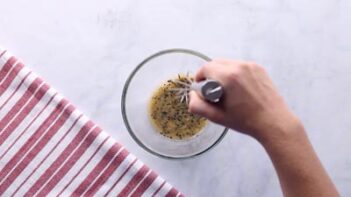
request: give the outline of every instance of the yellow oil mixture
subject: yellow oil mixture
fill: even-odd
[[[200,132],[207,122],[206,119],[190,113],[188,111],[187,102],[180,102],[180,98],[176,96],[176,91],[170,91],[170,89],[175,88],[181,87],[181,85],[175,83],[171,80],[169,80],[159,87],[153,95],[150,101],[149,106],[149,116],[153,125],[160,134],[171,139],[180,140],[187,139],[195,135]],[[184,77],[178,76],[178,80],[185,81]]]

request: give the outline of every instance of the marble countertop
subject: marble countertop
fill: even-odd
[[[302,119],[317,153],[343,196],[351,196],[351,16],[351,0],[321,0],[317,1],[295,0],[269,0],[265,1],[245,0],[192,1],[186,0],[155,0],[151,1],[129,0],[79,0],[75,1],[15,0],[1,2],[0,11],[0,44],[9,49],[58,90],[132,152],[188,196],[258,196],[269,197],[282,195],[277,177],[270,161],[262,147],[251,138],[231,131],[221,143],[212,150],[197,158],[179,161],[172,161],[158,158],[146,152],[137,145],[129,135],[122,120],[120,108],[121,94],[124,83],[132,69],[145,57],[162,49],[179,47],[194,49],[214,58],[219,57],[253,60],[265,66],[294,112]]]

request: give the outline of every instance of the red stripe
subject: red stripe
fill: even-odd
[[[157,177],[158,175],[154,172],[152,171],[142,182],[138,187],[133,193],[131,196],[132,197],[137,197],[142,195],[146,190],[154,181]]]
[[[167,182],[164,180],[163,182],[159,187],[153,194],[152,197],[156,196],[156,195],[161,189],[165,184]]]
[[[102,147],[110,137],[109,135],[99,146],[96,150],[91,156],[80,169],[72,178],[69,182],[60,192],[57,196],[60,196],[63,192],[63,191],[67,189],[67,188],[76,178],[81,172],[91,161]]]
[[[80,115],[73,123],[72,125],[60,139],[50,151],[35,168],[26,178],[17,188],[15,192],[11,195],[14,196],[24,184],[39,168],[46,160],[52,153],[62,141],[71,131],[76,125],[77,123],[83,115]]]
[[[177,196],[179,192],[174,188],[172,186],[172,189],[167,193],[165,197],[176,197]]]
[[[71,156],[65,164],[51,179],[44,187],[38,195],[39,196],[47,196],[47,195],[57,184],[67,173],[92,144],[97,137],[98,137],[102,130],[101,128],[97,127],[87,136],[87,137],[77,150]]]
[[[49,87],[48,85],[44,84],[32,97],[31,99],[21,111],[3,131],[0,135],[0,147],[8,137],[22,122],[28,115],[32,110],[38,103],[46,93],[48,91]]]
[[[122,153],[117,156],[112,162],[106,170],[105,168],[105,170],[95,182],[85,194],[86,195],[90,196],[94,196],[95,194],[108,179],[113,173],[121,164],[126,158],[129,154],[130,153],[126,150],[123,150]]]
[[[20,83],[12,93],[7,99],[0,107],[0,110],[4,107],[13,96],[16,92],[17,94],[17,92],[20,87],[24,82],[27,78],[32,72],[31,71],[27,74],[26,75],[23,79],[22,79]]]
[[[11,145],[7,147],[6,151],[0,156],[0,161],[3,157],[3,156],[7,154],[7,153],[14,145],[30,127],[33,123],[42,113],[48,106],[52,101],[57,94],[56,92],[50,99],[44,107],[35,117],[30,123],[22,132],[15,140]]]
[[[4,82],[3,81],[0,87],[0,97],[10,85],[14,79],[18,74],[24,66],[22,63],[18,63],[11,71],[7,77]]]
[[[78,196],[83,194],[84,192],[95,179],[106,166],[113,158],[118,151],[120,150],[121,146],[118,144],[114,144],[109,150],[95,167],[89,174],[81,184],[77,187],[73,193],[74,196]]]
[[[2,81],[4,77],[5,77],[12,67],[15,62],[17,62],[17,59],[14,57],[10,57],[4,65],[0,71],[0,82]]]
[[[49,127],[51,123],[58,115],[61,112],[68,102],[67,101],[63,99],[56,107],[55,109],[49,116],[36,131],[27,141],[20,149],[5,166],[1,171],[0,174],[0,181],[2,181],[5,177],[20,160],[30,149],[36,141],[44,132]]]
[[[0,59],[6,52],[6,50],[4,50],[0,55]]]
[[[0,193],[4,192],[13,182],[30,163],[39,153],[47,144],[67,120],[70,116],[73,111],[74,111],[74,107],[70,106],[65,109],[65,110],[56,121],[48,130],[44,136],[38,141],[34,147],[24,158],[16,167],[3,183],[0,186]]]
[[[121,175],[118,179],[110,188],[106,193],[104,196],[106,197],[113,189],[125,175],[134,164],[136,163],[137,159],[136,157],[133,162],[129,164],[129,165]]]
[[[41,79],[37,78],[37,79],[33,81],[22,96],[0,122],[0,131],[3,131],[4,128],[13,118],[32,96],[33,94],[38,88],[41,85],[42,81]]]
[[[88,121],[78,133],[70,143],[60,155],[41,176],[32,186],[26,193],[26,196],[31,196],[35,194],[47,181],[50,177],[51,178],[55,171],[64,163],[67,158],[67,155],[70,155],[72,151],[76,150],[75,149],[79,144],[85,137],[92,128],[94,126],[94,122]]]
[[[145,176],[149,170],[149,168],[147,166],[143,165],[139,170],[128,183],[124,188],[118,195],[118,197],[123,197],[128,195],[135,187]]]

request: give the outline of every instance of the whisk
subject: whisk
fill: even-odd
[[[220,83],[216,81],[211,79],[207,79],[199,82],[195,82],[189,75],[189,73],[187,73],[184,77],[180,77],[180,75],[178,75],[178,79],[174,79],[170,81],[181,87],[170,88],[170,91],[174,91],[176,92],[176,96],[179,97],[181,103],[185,101],[188,105],[189,101],[189,92],[192,90],[196,91],[201,96],[207,101],[214,103],[215,103],[219,102],[223,94],[223,89]]]

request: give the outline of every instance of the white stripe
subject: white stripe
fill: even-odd
[[[4,52],[5,51],[5,47],[4,49],[0,44],[0,54]],[[0,66],[0,68],[1,68],[1,67]]]
[[[14,69],[17,65],[18,64],[20,63],[19,60],[16,60],[12,66],[7,72],[5,76],[0,80],[0,83],[3,83],[9,75]]]
[[[97,126],[95,124],[87,133],[86,135],[80,143],[74,148],[72,152],[67,155],[62,163],[55,169],[54,170],[52,174],[51,178],[47,179],[38,189],[35,193],[34,193],[30,195],[35,195],[36,193],[40,193],[41,189],[45,187],[47,183],[51,181],[51,180],[56,174],[60,169],[64,167],[68,160],[78,149],[81,145],[82,144],[86,141],[87,138]]]
[[[22,156],[22,157],[7,175],[0,183],[2,184],[3,181],[6,180],[6,179],[12,172],[12,171],[16,169],[17,165],[21,163],[23,160],[34,148],[41,140],[45,135],[51,128],[63,113],[65,109],[70,105],[68,103],[62,111],[63,112],[59,112],[61,113],[54,119],[49,126],[43,133],[40,137],[40,138],[36,140],[36,141],[29,150],[25,153],[26,154]]]
[[[42,82],[38,87],[33,94],[30,95],[28,100],[21,106],[19,107],[21,107],[11,119],[10,117],[10,119],[7,123],[3,128],[3,130],[6,130],[9,125],[12,124],[13,121],[19,116],[26,106],[28,104],[29,104],[32,98],[35,98],[35,94],[37,94],[43,86],[45,84]]]
[[[62,126],[52,137],[49,141],[32,160],[28,166],[30,166],[31,167],[26,167],[18,177],[15,181],[19,184],[14,184],[10,185],[13,187],[9,187],[8,192],[10,194],[12,194],[17,188],[35,169],[40,163],[43,159],[45,159],[47,154],[52,150],[54,146],[59,140],[67,131],[72,125],[74,121],[74,119],[68,119]],[[41,139],[37,140],[38,141]],[[39,168],[40,169],[41,165]]]
[[[147,189],[143,194],[142,196],[146,197],[150,196],[161,186],[164,181],[164,179],[159,176],[157,176],[157,177],[153,182]]]
[[[83,196],[98,179],[111,164],[112,166],[112,163],[116,158],[120,156],[120,154],[124,149],[124,147],[122,147],[117,153],[107,164],[99,173],[91,182],[90,184],[82,195]]]
[[[144,164],[139,160],[137,160],[135,164],[133,166],[128,172],[120,181],[116,186],[109,194],[108,196],[117,196],[123,189],[134,176]]]
[[[34,119],[47,104],[52,97],[55,93],[51,91],[53,90],[51,89],[49,89],[44,95],[41,99],[40,102],[38,102],[32,110],[26,117],[18,126],[15,130],[11,132],[6,141],[1,145],[0,146],[0,150],[4,150],[2,151],[0,151],[0,155],[17,139],[22,133],[25,129]],[[46,109],[48,109],[50,105],[51,106],[55,106],[52,102],[48,105]],[[28,129],[30,130],[28,127],[27,131],[27,133],[30,132]],[[43,113],[45,111],[44,109]]]
[[[31,84],[36,78],[36,76],[31,74],[30,74],[25,81],[18,90],[9,101],[0,111],[0,120],[2,120],[7,113],[8,115],[8,113],[17,102],[25,93],[28,88]],[[0,106],[8,99],[2,96],[0,98]]]
[[[0,99],[0,106],[2,106],[4,102],[8,99],[15,90],[17,87],[28,73],[31,71],[25,67],[23,68],[22,68],[15,78],[13,80],[10,85],[3,93]],[[20,90],[19,88],[18,92]],[[22,93],[24,92],[19,92]]]
[[[59,156],[62,152],[71,142],[70,140],[77,134],[88,120],[84,115],[72,130],[51,154],[46,159],[45,157],[58,141],[72,125],[74,120],[82,113],[75,110],[68,119],[56,133],[52,137],[45,147],[37,154],[31,162],[17,178],[14,182],[3,195],[7,196],[13,193],[17,188],[43,159],[45,159],[44,163],[38,169],[27,181],[16,195],[23,195],[31,187]],[[57,195],[61,190],[73,177],[82,167],[92,155],[107,136],[106,132],[102,131],[93,142],[67,173],[58,183],[49,194],[49,196]],[[55,98],[45,110],[4,157],[0,163],[6,164],[33,134],[56,107],[56,105],[63,97],[57,94]],[[10,144],[15,140],[47,103],[52,95],[56,93],[55,89],[50,88],[40,101],[10,135],[4,143],[0,147],[0,156]],[[64,192],[63,196],[69,195],[89,174],[114,144],[114,140],[110,137],[100,149],[94,157]],[[135,155],[129,154],[120,165],[107,180],[105,184],[101,186],[95,195],[101,195],[108,191],[115,182],[135,159]],[[31,84],[37,77],[35,74],[30,74],[11,99],[0,111],[0,121],[10,111],[16,102],[20,99]],[[124,188],[140,169],[144,164],[138,160],[130,169],[111,192],[108,196],[115,196]],[[14,91],[23,78],[30,70],[25,67],[20,71],[0,98],[0,106],[5,102]],[[49,180],[44,183],[41,187],[42,189],[48,183],[67,162],[67,161],[95,128],[96,126],[89,130],[88,134],[84,138],[55,170]],[[142,195],[149,196],[153,194],[165,180],[158,176]],[[48,131],[61,114],[70,104],[67,104],[58,117],[50,125],[29,150],[20,160],[4,179],[5,180],[36,145]],[[24,105],[20,109],[15,112],[15,116],[5,125],[4,129],[9,126],[18,115],[22,111],[24,107],[38,91],[43,84],[42,82],[34,94],[32,94]],[[92,182],[86,191],[91,187],[108,167],[111,163],[122,151],[123,146]],[[156,196],[165,196],[173,187],[168,183],[165,183]],[[0,70],[7,61],[12,55],[7,52],[0,58]],[[147,177],[153,171],[149,170],[128,195],[134,194],[133,193]],[[4,82],[19,61],[18,60],[6,74],[0,83]],[[4,51],[0,47],[0,54]],[[40,187],[39,189],[36,193],[40,192]],[[178,192],[177,196],[181,195]]]
[[[6,64],[7,60],[11,58],[12,57],[12,53],[11,55],[7,50],[4,55],[3,53],[3,55],[0,59],[0,69],[2,69],[2,67]],[[3,51],[0,53],[1,54]]]
[[[61,196],[69,196],[77,187],[77,186],[85,180],[89,174],[96,166],[105,155],[111,147],[115,144],[114,140],[110,138],[97,153],[94,157],[82,170],[73,181],[72,178],[76,175],[80,168],[78,170],[71,174],[71,173],[67,174],[61,181],[59,186],[58,184],[54,189],[53,193],[50,193],[49,197],[50,196],[55,196],[72,180],[72,181],[68,187],[62,192]]]
[[[149,170],[139,182],[134,188],[133,191],[132,189],[128,196],[131,196],[140,185],[147,177],[147,176],[153,171],[149,169]]]
[[[121,176],[130,165],[136,158],[134,155],[130,154],[124,159],[124,160],[121,164],[113,173],[107,180],[104,185],[102,185],[95,195],[96,196],[103,196],[112,186]],[[124,175],[127,176],[128,176],[129,171]],[[134,167],[135,163],[134,164],[129,170],[130,170]]]
[[[92,170],[97,166],[100,161],[114,144],[115,144],[115,141],[114,140],[110,138],[103,146],[99,152],[97,154],[91,161],[79,174],[71,183],[65,190],[61,195],[62,196],[67,196],[71,195],[74,190],[84,181]],[[71,178],[66,178],[66,176],[62,183],[64,186],[65,187],[68,182],[71,181]],[[59,192],[63,189],[61,188],[60,187],[58,192]],[[75,173],[71,176],[73,176],[77,173]]]
[[[69,177],[72,178],[86,162],[87,161],[88,161],[91,156],[96,150],[99,146],[108,136],[105,134],[100,132],[96,138],[94,139],[92,143],[87,149],[79,158],[76,162],[67,172],[62,178],[61,180],[66,179]],[[52,191],[57,187],[60,188],[55,192],[60,192],[63,187],[62,185],[60,186],[57,185],[62,181],[59,181],[58,184],[56,184]],[[63,168],[63,167],[64,166],[60,167]],[[55,176],[54,174],[53,176]],[[68,182],[67,180],[66,182]]]
[[[168,183],[166,182],[156,195],[157,196],[166,196],[166,195],[172,188],[172,186]]]
[[[62,98],[63,97],[56,96],[52,105],[49,105],[48,107],[38,118],[32,125],[33,126],[29,127],[27,131],[14,145],[1,160],[2,163],[8,163],[9,161],[26,142],[34,133],[41,125],[45,120],[52,112],[54,110],[55,110],[57,104]]]
[[[5,56],[7,52],[6,51],[4,55],[3,53],[3,55],[0,59],[0,71],[5,64],[7,60],[7,59],[4,58],[4,56]],[[1,54],[3,51],[0,52],[0,53]]]
[[[79,132],[85,124],[85,123],[89,121],[87,117],[83,116],[77,123],[76,125],[71,131],[61,142],[56,148],[47,158],[42,164],[38,170],[34,173],[32,175],[20,189],[16,194],[16,195],[21,196],[23,196],[27,191],[41,176],[58,158],[65,148],[71,143],[71,139],[73,139]]]
[[[95,152],[98,148],[108,136],[108,135],[104,133],[100,133],[96,140],[89,146],[83,155],[82,155],[65,175],[56,185],[48,195],[51,196],[57,196],[61,191],[72,179],[86,163]],[[110,139],[111,138],[109,138],[90,161],[87,165],[99,157],[98,153],[99,154],[102,154],[108,150],[104,150],[104,145],[105,147]]]

